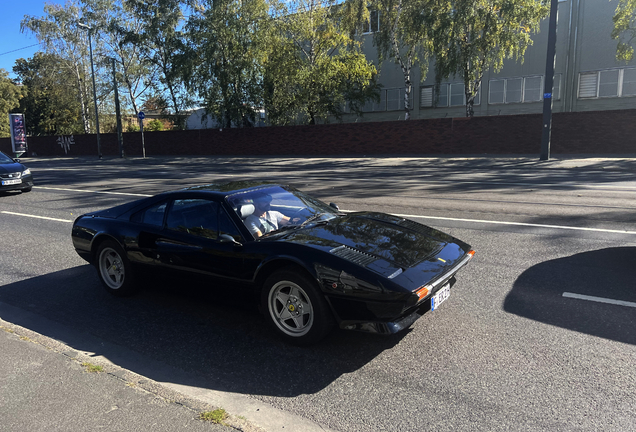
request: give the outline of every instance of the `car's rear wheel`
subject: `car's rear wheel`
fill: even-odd
[[[127,296],[133,294],[138,290],[134,283],[134,276],[132,267],[123,250],[117,243],[111,240],[106,240],[98,246],[96,265],[101,282],[105,289],[112,294],[118,296]]]
[[[282,338],[290,343],[298,345],[309,345],[319,341],[331,330],[334,321],[326,301],[314,282],[304,275],[292,270],[282,270],[272,274],[265,282],[262,296],[263,310],[274,328]]]

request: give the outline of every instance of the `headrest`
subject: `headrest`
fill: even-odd
[[[245,204],[238,207],[237,211],[242,219],[244,219],[253,214],[255,210],[255,208],[253,204]]]

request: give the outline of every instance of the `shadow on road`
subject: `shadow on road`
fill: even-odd
[[[603,338],[636,345],[636,308],[624,305],[610,304],[570,297],[565,293],[609,299],[632,303],[636,306],[636,246],[604,249],[586,252],[563,258],[547,261],[534,266],[523,272],[515,282],[513,288],[504,301],[504,310],[510,313],[560,327]]]
[[[283,344],[267,326],[254,301],[229,286],[215,287],[200,285],[187,281],[163,281],[155,277],[146,277],[143,291],[135,297],[122,299],[113,297],[102,289],[93,266],[85,265],[5,285],[0,287],[0,302],[25,310],[73,329],[70,334],[16,316],[3,318],[44,335],[69,344],[75,349],[102,355],[120,366],[160,382],[169,382],[236,393],[288,397],[318,392],[342,375],[361,368],[385,350],[397,345],[406,332],[390,337],[386,337],[336,330],[318,345],[306,349]],[[87,334],[142,355],[122,356],[121,349],[104,344],[81,342],[94,339],[81,336]],[[168,366],[154,368],[153,363]],[[186,371],[172,374],[171,370]]]

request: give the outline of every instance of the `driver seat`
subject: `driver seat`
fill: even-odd
[[[241,205],[237,208],[237,212],[241,218],[243,220],[244,220],[249,216],[253,214],[255,210],[255,208],[253,204],[244,204],[242,205]]]

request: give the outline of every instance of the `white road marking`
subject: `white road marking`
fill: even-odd
[[[590,296],[573,293],[565,292],[561,295],[564,297],[585,300],[597,302],[624,306],[636,308],[636,303],[626,301],[609,299],[600,297]]]
[[[34,186],[35,188],[40,189],[52,190],[67,191],[75,192],[94,193],[107,194],[120,195],[133,196],[146,197],[150,197],[154,195],[140,194],[120,192],[101,191],[89,190],[76,189],[60,188],[55,188],[38,186]]]
[[[0,211],[0,213],[13,215],[18,216],[28,217],[42,219],[54,221],[67,222],[72,224],[73,220],[69,220],[40,216],[25,214],[12,212],[4,211]]]
[[[636,231],[617,230],[594,228],[577,227],[553,225],[516,222],[496,221],[480,220],[444,217],[432,216],[411,215],[399,214],[393,214],[396,216],[410,218],[418,218],[468,222],[472,223],[493,224],[519,226],[557,229],[587,231],[609,233],[629,234],[636,235]]]
[[[594,228],[577,227],[553,225],[516,222],[496,221],[454,218],[434,216],[411,215],[405,214],[393,214],[396,216],[414,219],[420,218],[427,219],[453,221],[498,225],[519,226],[539,228],[557,229],[594,232],[636,235],[636,231],[617,230]],[[154,195],[119,192],[98,191],[74,189],[55,188],[45,187],[36,187],[40,189],[67,191],[73,192],[96,193],[132,196],[149,197]],[[355,212],[355,210],[340,210],[344,212]]]

